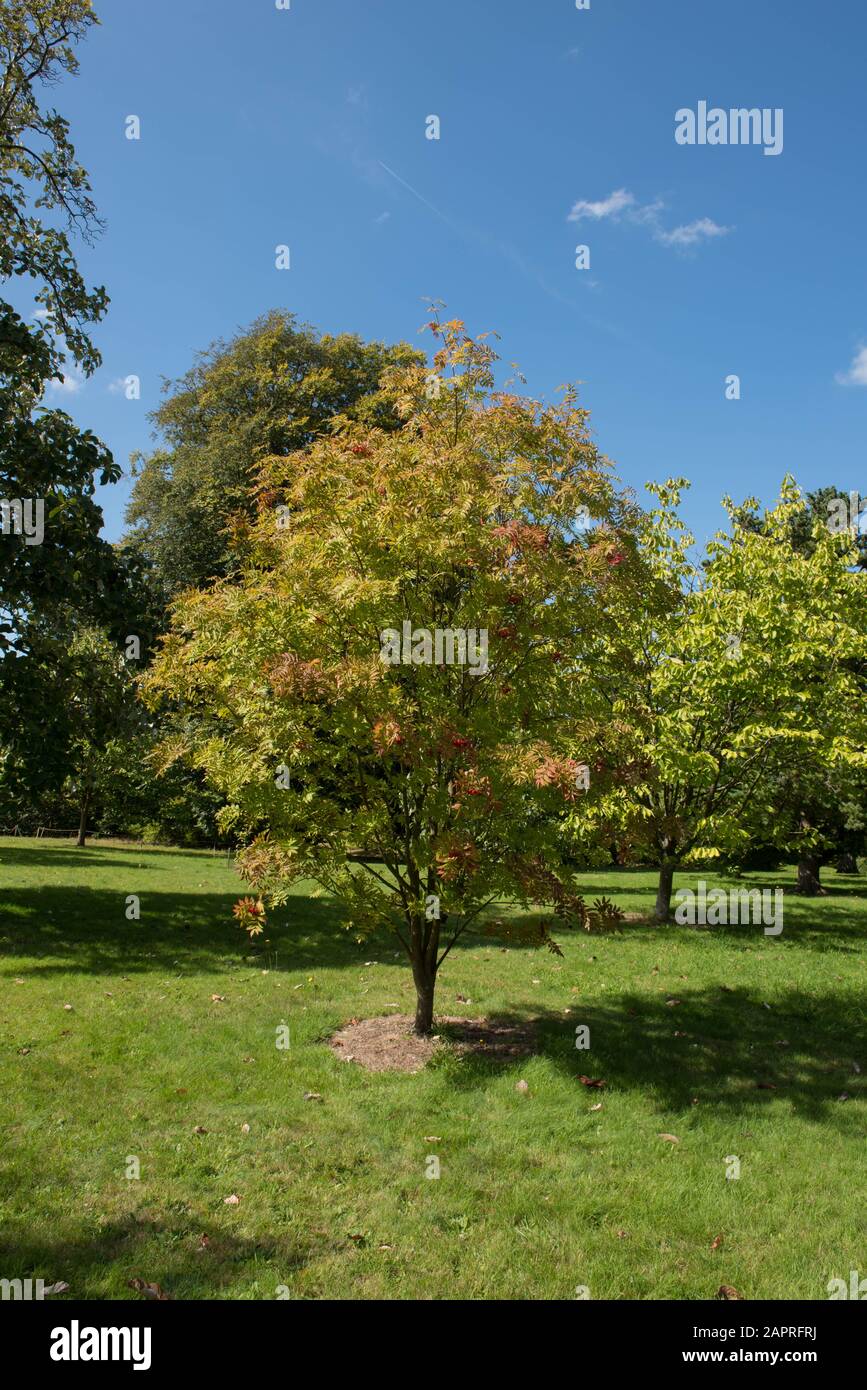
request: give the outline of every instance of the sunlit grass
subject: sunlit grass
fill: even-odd
[[[378,1298],[574,1298],[580,1285],[594,1298],[709,1299],[724,1282],[750,1298],[825,1298],[828,1279],[867,1271],[864,945],[867,923],[862,881],[827,874],[830,896],[815,901],[787,897],[783,936],[767,939],[759,927],[705,930],[632,926],[615,936],[558,935],[564,959],[476,937],[452,952],[439,980],[437,1010],[453,1015],[507,1014],[539,1020],[540,1055],[505,1067],[444,1052],[420,1075],[370,1074],[338,1059],[324,1039],[349,1018],[412,1010],[409,970],[390,939],[358,944],[342,930],[332,904],[299,894],[272,922],[262,948],[251,950],[229,911],[242,888],[223,855],[0,839],[0,1085],[3,1094],[0,1198],[0,1276],[65,1280],[75,1298],[131,1298],[130,1277],[159,1283],[176,1298]],[[655,888],[651,873],[585,874],[586,895],[607,893],[629,912],[650,912]],[[748,876],[751,885],[794,884],[787,872]],[[575,1050],[575,1028],[590,1025],[590,1051]],[[125,917],[129,894],[140,896],[141,920]],[[290,1050],[277,1049],[277,1028],[289,1024]],[[440,1160],[439,1180],[424,1177],[431,1154]],[[582,1086],[579,1074],[607,1082],[600,1090]],[[742,1176],[725,1179],[735,1157]],[[124,1176],[137,1158],[140,1180]]]

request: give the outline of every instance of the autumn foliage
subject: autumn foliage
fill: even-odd
[[[592,927],[615,921],[618,913],[604,902],[588,909],[571,888],[562,811],[576,815],[603,788],[607,772],[580,781],[606,712],[583,693],[578,705],[574,675],[605,626],[615,593],[632,582],[634,509],[592,439],[587,415],[571,388],[552,406],[494,387],[494,348],[454,321],[430,325],[437,344],[432,367],[392,369],[383,383],[403,426],[388,432],[347,420],[300,452],[266,459],[258,478],[259,520],[238,532],[237,578],[183,596],[149,684],[150,699],[166,701],[178,713],[178,733],[167,745],[166,758],[182,757],[203,770],[227,800],[222,823],[245,836],[241,869],[260,899],[279,904],[297,879],[313,880],[345,903],[349,925],[360,935],[387,922],[407,951],[418,993],[417,1029],[431,1029],[436,968],[464,929],[497,921],[486,909],[506,898],[532,911],[500,926],[511,938],[550,945],[551,903],[559,924]],[[468,661],[383,660],[381,634],[408,621],[415,631],[486,632],[488,661],[474,670]]]

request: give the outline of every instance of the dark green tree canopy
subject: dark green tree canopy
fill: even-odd
[[[76,157],[66,120],[42,98],[55,82],[78,71],[74,48],[97,20],[88,0],[0,0],[0,286],[16,285],[17,298],[39,306],[35,314],[0,297],[0,500],[3,504],[0,540],[0,749],[5,770],[37,761],[34,777],[50,778],[59,766],[52,755],[65,741],[44,734],[48,703],[57,699],[56,671],[68,648],[68,632],[83,623],[105,624],[117,639],[129,632],[132,612],[144,612],[144,578],[139,557],[116,550],[100,537],[102,514],[94,496],[97,485],[115,481],[121,473],[106,447],[65,412],[44,404],[46,389],[74,364],[88,376],[99,364],[100,356],[89,335],[109,303],[104,288],[89,289],[78,270],[71,240],[92,240],[100,230],[86,172]],[[148,641],[149,628],[142,621],[142,639]],[[30,526],[21,525],[25,506]]]
[[[341,415],[384,430],[399,427],[392,402],[379,385],[388,366],[408,366],[423,361],[422,354],[407,344],[367,343],[354,334],[321,335],[286,310],[276,309],[263,316],[229,342],[214,342],[181,379],[165,383],[166,399],[151,418],[164,443],[147,457],[137,456],[138,475],[127,514],[131,542],[146,553],[165,598],[233,571],[230,518],[255,515],[251,491],[260,460],[301,450]]]
[[[62,376],[67,353],[89,376],[101,360],[89,337],[89,327],[104,315],[108,301],[104,288],[88,289],[79,272],[69,241],[70,232],[89,242],[100,229],[86,171],[78,161],[69,136],[69,124],[54,108],[42,106],[39,95],[65,75],[75,75],[78,67],[74,47],[97,21],[89,0],[0,0],[0,281],[23,276],[46,315],[36,327],[25,330],[32,340],[27,352],[39,357],[44,379]],[[20,325],[5,317],[3,343],[11,327],[18,352],[22,349]],[[47,365],[39,349],[47,348]]]

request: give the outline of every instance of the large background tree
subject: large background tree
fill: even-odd
[[[456,940],[498,898],[553,906],[564,923],[587,925],[610,917],[604,903],[588,910],[574,892],[565,863],[562,811],[588,796],[582,771],[597,738],[592,702],[575,704],[572,676],[630,564],[632,507],[616,489],[572,392],[558,408],[493,391],[493,351],[454,322],[444,326],[435,362],[441,389],[432,391],[422,366],[392,371],[386,390],[404,425],[398,432],[349,420],[302,452],[265,461],[259,483],[260,514],[242,545],[236,578],[184,596],[150,679],[150,695],[178,706],[185,725],[166,748],[166,762],[182,756],[204,770],[228,803],[223,821],[253,836],[241,860],[244,875],[263,898],[279,904],[296,881],[310,878],[345,902],[351,927],[361,933],[384,923],[394,930],[409,959],[417,992],[416,1030],[431,1031],[436,971]],[[408,621],[413,630],[487,630],[488,668],[474,674],[467,664],[383,663],[381,634]],[[497,929],[555,949],[543,919],[512,918]],[[597,523],[587,531],[575,525],[584,508]]]
[[[185,588],[199,586],[230,571],[234,560],[229,525],[233,517],[252,517],[251,488],[261,461],[267,456],[285,456],[308,445],[339,414],[388,431],[399,425],[391,400],[380,390],[380,378],[387,365],[421,363],[421,353],[405,344],[366,343],[354,334],[321,335],[285,310],[273,310],[229,342],[215,342],[180,380],[165,383],[167,397],[151,418],[164,443],[148,456],[136,456],[137,476],[127,513],[131,541],[152,563],[155,581],[166,600]]]

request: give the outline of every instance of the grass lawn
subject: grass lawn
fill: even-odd
[[[301,894],[271,920],[270,947],[251,948],[229,913],[242,888],[224,858],[200,852],[0,839],[0,1276],[66,1281],[72,1298],[133,1298],[129,1278],[157,1282],[177,1299],[273,1299],[280,1285],[294,1298],[574,1298],[580,1285],[595,1299],[709,1299],[724,1282],[748,1298],[825,1299],[828,1279],[867,1271],[867,1036],[865,1032],[866,884],[825,871],[830,895],[814,901],[787,897],[784,934],[768,939],[759,928],[626,927],[620,936],[557,935],[565,958],[475,938],[454,948],[439,978],[437,1011],[472,1018],[498,1013],[539,1020],[540,1055],[499,1065],[443,1049],[420,1074],[372,1073],[337,1058],[325,1039],[350,1018],[413,1010],[410,971],[388,938],[359,945],[342,931],[333,904]],[[650,911],[654,876],[639,871],[584,875],[585,893],[607,893],[628,911]],[[775,878],[747,875],[748,885],[795,882],[788,869]],[[141,920],[125,919],[126,895],[141,896]],[[575,1050],[575,1028],[590,1025],[590,1051]],[[280,1024],[290,1025],[291,1048],[275,1046]],[[580,1073],[607,1081],[604,1090],[583,1087]],[[439,1158],[440,1178],[426,1179],[429,1155]],[[740,1160],[740,1179],[726,1180],[731,1156]],[[140,1179],[126,1177],[131,1157],[139,1159]]]

